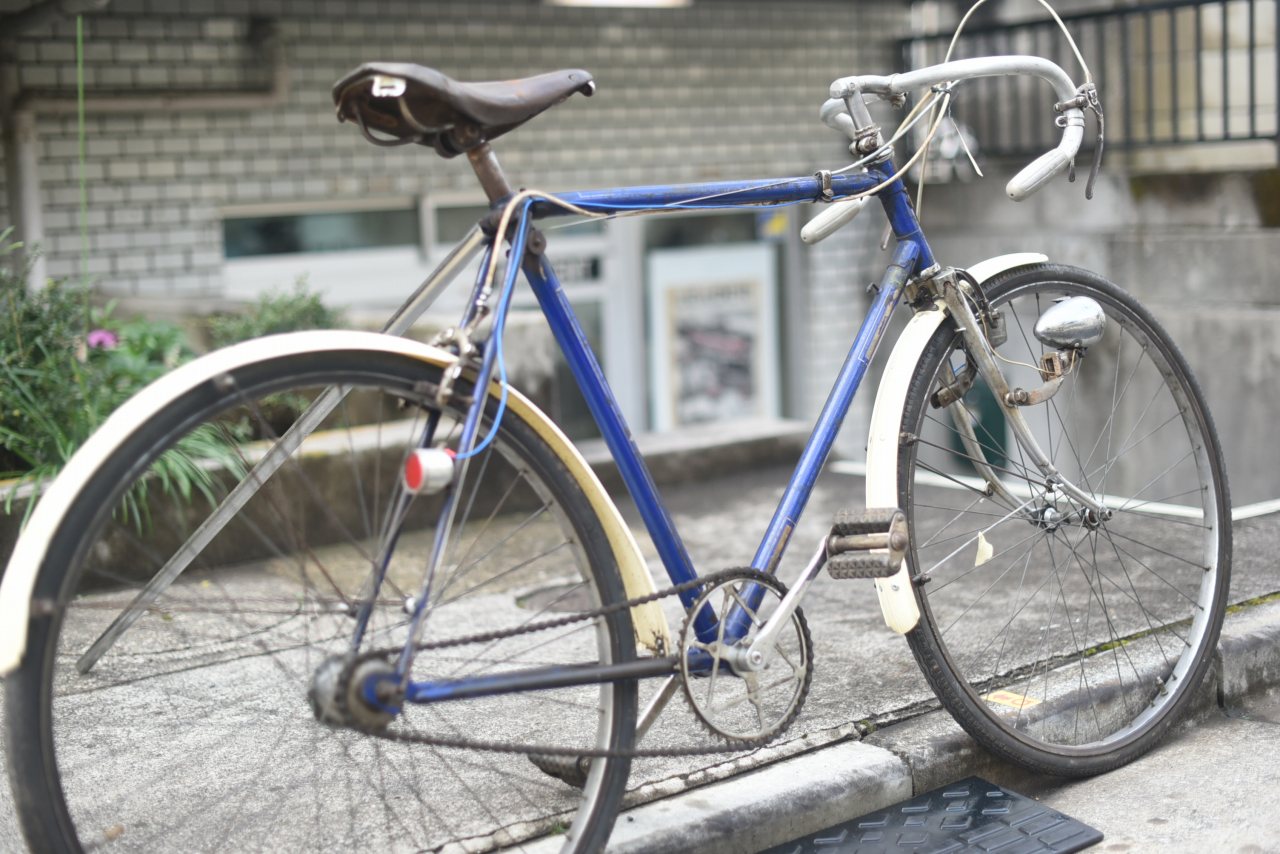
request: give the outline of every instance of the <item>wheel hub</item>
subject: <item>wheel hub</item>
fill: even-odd
[[[1057,510],[1055,506],[1051,504],[1044,504],[1033,511],[1032,515],[1038,525],[1049,532],[1055,531],[1067,521],[1067,518]]]
[[[375,706],[364,697],[364,686],[376,678],[383,685],[382,677],[394,677],[394,669],[386,662],[375,659],[354,659],[349,656],[335,655],[325,659],[313,675],[308,697],[317,720],[330,726],[364,729],[384,729],[395,719],[395,713],[386,709],[398,705],[392,697],[379,697],[381,703]]]

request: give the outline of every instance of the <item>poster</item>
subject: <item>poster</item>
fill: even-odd
[[[778,416],[778,367],[775,246],[767,244],[734,244],[690,249],[657,250],[649,256],[650,320],[653,333],[650,363],[654,430],[668,430],[683,426],[739,419]]]

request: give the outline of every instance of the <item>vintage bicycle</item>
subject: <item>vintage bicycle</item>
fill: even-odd
[[[952,61],[904,74],[837,79],[821,118],[849,138],[854,164],[807,177],[553,193],[510,188],[490,143],[575,93],[592,94],[592,77],[579,69],[502,83],[459,83],[419,65],[369,64],[334,86],[337,113],[377,144],[419,143],[469,160],[493,207],[390,321],[384,334],[332,331],[263,338],[208,355],[159,380],[116,412],[48,489],[19,541],[0,590],[0,652],[8,762],[23,830],[32,849],[485,850],[508,847],[601,850],[608,841],[635,757],[756,748],[778,737],[800,715],[814,670],[813,645],[801,605],[817,574],[873,580],[888,626],[905,636],[938,700],[990,751],[1040,772],[1077,776],[1111,769],[1149,750],[1188,706],[1207,671],[1226,607],[1231,553],[1230,506],[1220,447],[1201,393],[1182,356],[1154,318],[1121,288],[1091,273],[1023,252],[957,270],[935,260],[894,163],[892,147],[866,105],[925,91],[909,119],[936,130],[956,84],[988,75],[1036,75],[1052,85],[1063,141],[1008,184],[1013,199],[1025,198],[1073,163],[1096,92],[1044,58],[1012,56]],[[804,230],[807,241],[825,238],[873,198],[880,200],[897,242],[891,260],[783,497],[747,568],[696,573],[552,268],[542,221],[693,209],[828,205]],[[560,430],[509,382],[502,335],[520,272],[536,297],[671,579],[657,590],[631,534],[592,470]],[[846,413],[896,310],[911,315],[884,366],[868,437],[865,507],[840,514],[789,588],[774,575]],[[398,336],[477,257],[479,272],[462,318],[429,346]],[[694,725],[687,743],[650,745],[642,737],[678,691]],[[177,505],[156,498],[175,465],[197,486]],[[1005,428],[978,417],[985,399]]]

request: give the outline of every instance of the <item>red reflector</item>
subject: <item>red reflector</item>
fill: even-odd
[[[410,491],[417,492],[422,488],[424,475],[424,468],[421,460],[417,452],[411,452],[407,457],[404,468],[404,481],[406,486]]]

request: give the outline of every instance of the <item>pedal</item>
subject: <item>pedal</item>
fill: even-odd
[[[837,555],[828,559],[826,567],[831,577],[838,579],[872,579],[892,577],[897,571],[898,567],[892,563],[890,552],[869,554],[865,553],[853,553]]]
[[[831,577],[838,579],[872,579],[893,577],[899,570],[909,543],[909,538],[905,514],[897,508],[869,508],[862,511],[841,511],[837,514],[827,541],[827,569]]]

